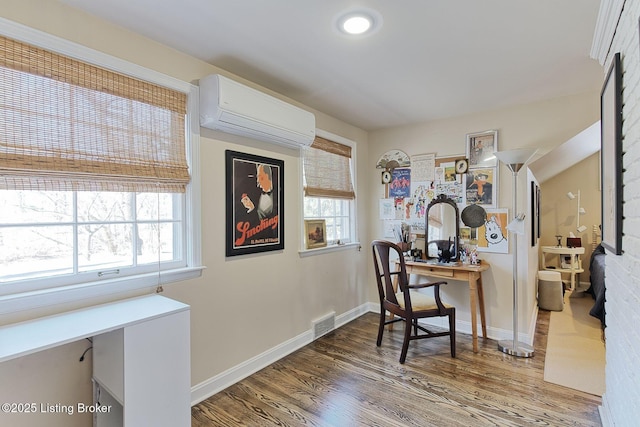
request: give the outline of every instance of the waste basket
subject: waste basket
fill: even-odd
[[[553,311],[562,311],[564,303],[563,298],[563,285],[560,272],[548,271],[538,271],[538,304],[541,309]]]

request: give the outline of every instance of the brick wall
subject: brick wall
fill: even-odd
[[[608,70],[613,55],[620,51],[623,74],[623,154],[623,198],[624,202],[623,215],[623,256],[616,256],[609,253],[606,257],[606,363],[606,391],[603,397],[603,424],[619,426],[637,426],[640,421],[640,55],[639,32],[640,0],[626,0],[613,39],[605,64],[605,71]]]

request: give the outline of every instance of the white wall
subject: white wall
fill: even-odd
[[[201,137],[201,172],[202,260],[206,268],[201,278],[165,286],[165,295],[191,305],[191,382],[201,399],[229,378],[218,379],[230,370],[282,346],[284,352],[309,339],[312,320],[332,311],[339,316],[350,316],[369,301],[373,293],[366,273],[370,252],[353,247],[310,257],[300,257],[302,229],[302,195],[299,154],[293,150],[203,129]],[[285,250],[241,257],[225,258],[224,226],[225,222],[225,175],[224,152],[226,148],[285,161]],[[194,82],[207,74],[225,71],[53,1],[45,0],[22,1],[0,0],[0,13],[2,17],[72,41],[188,82]],[[25,402],[73,404],[91,402],[90,357],[81,364],[77,361],[86,344],[82,342],[0,364],[0,402]],[[361,239],[368,241],[367,230],[368,156],[367,133],[323,113],[315,112],[318,128],[356,142],[358,232]],[[87,419],[76,416],[56,416],[5,418],[0,412],[0,425],[86,426]],[[24,312],[0,318],[0,325],[36,317],[41,312]],[[74,306],[52,307],[46,310],[47,314],[94,303],[85,301]],[[65,360],[64,367],[51,368],[51,360]]]
[[[526,105],[412,126],[374,131],[369,136],[370,154],[368,167],[369,181],[379,183],[380,170],[374,168],[378,158],[388,150],[399,149],[410,155],[434,153],[438,156],[445,157],[465,154],[466,134],[491,129],[498,129],[498,149],[503,150],[531,147],[538,148],[537,158],[566,141],[599,119],[599,89],[595,87],[593,92]],[[491,263],[491,269],[483,274],[483,282],[488,333],[490,337],[500,339],[512,338],[512,321],[513,317],[512,300],[512,259],[510,254],[483,253],[481,257]],[[520,286],[525,286],[519,293],[519,320],[520,340],[527,342],[533,339],[537,306],[535,281],[538,261],[536,247],[531,247],[528,232],[527,236],[518,238],[519,256],[518,272]],[[456,286],[446,286],[443,293],[456,307],[460,332],[470,332],[470,319],[468,289],[463,282],[454,282]],[[499,207],[512,210],[512,174],[504,165],[500,170],[499,193]],[[376,219],[378,199],[384,196],[384,185],[378,184],[373,186],[369,209],[374,215],[371,222],[371,235],[377,239],[383,236],[383,222]],[[529,213],[529,181],[536,178],[522,170],[519,175],[518,210]],[[525,229],[529,230],[530,214]]]
[[[623,216],[623,255],[619,256],[607,253],[606,260],[606,371],[606,390],[603,400],[604,425],[629,426],[637,425],[640,418],[640,334],[636,325],[640,324],[640,280],[640,195],[640,106],[637,101],[640,96],[640,77],[638,19],[640,15],[640,1],[626,1],[619,22],[616,14],[609,30],[616,32],[606,58],[605,71],[609,68],[612,56],[617,52],[621,53],[623,76],[623,155]],[[609,40],[604,40],[604,46],[609,46]]]

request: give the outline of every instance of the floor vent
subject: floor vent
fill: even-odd
[[[331,312],[320,318],[316,319],[312,321],[313,329],[313,338],[314,340],[335,329],[335,312]]]

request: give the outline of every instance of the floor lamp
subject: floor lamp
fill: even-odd
[[[514,253],[513,254],[513,340],[503,340],[498,342],[498,349],[504,353],[514,356],[521,357],[533,357],[534,353],[533,347],[518,341],[518,274],[517,270],[518,258],[517,234],[524,234],[524,214],[517,214],[517,201],[518,173],[523,166],[530,160],[537,150],[533,149],[518,149],[498,152],[495,152],[496,157],[510,169],[513,177],[512,195],[512,213],[514,218],[507,228],[511,233],[513,240]]]

